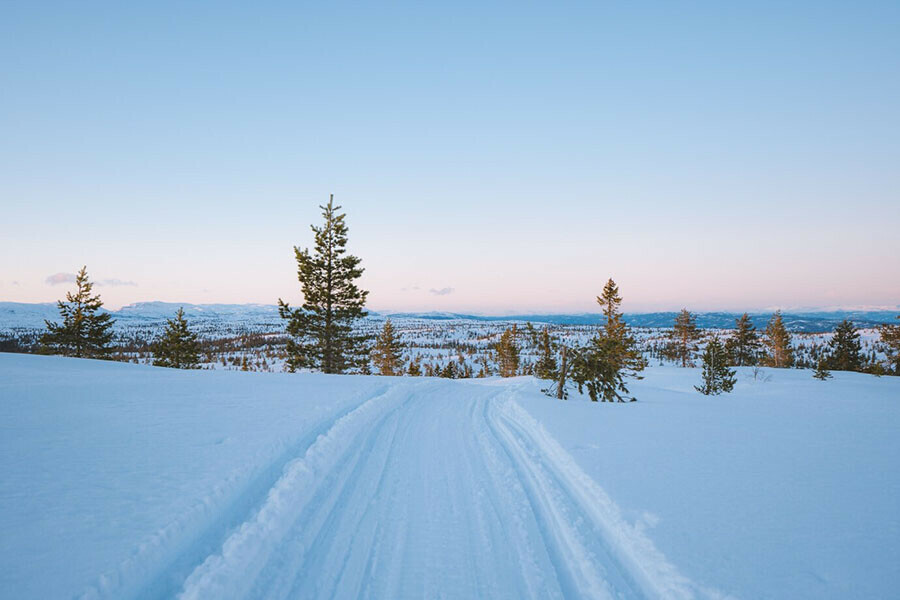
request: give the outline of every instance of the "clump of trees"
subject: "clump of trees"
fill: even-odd
[[[703,384],[694,388],[706,395],[717,395],[724,392],[731,392],[736,382],[734,370],[728,367],[728,356],[725,348],[717,336],[713,336],[707,344],[702,357],[702,374]]]
[[[59,324],[45,321],[47,329],[40,342],[48,352],[67,356],[85,358],[102,358],[108,355],[113,335],[112,329],[114,321],[109,313],[99,312],[103,304],[99,295],[92,295],[93,284],[89,279],[85,265],[76,276],[76,291],[67,293],[65,302],[58,300],[57,305],[62,320]]]
[[[168,319],[165,330],[158,340],[150,347],[154,356],[152,364],[156,366],[184,369],[195,369],[200,368],[200,356],[201,346],[197,335],[189,329],[182,307],[178,309],[174,319]],[[242,370],[246,370],[246,363],[242,363]]]
[[[729,364],[735,366],[752,366],[758,363],[761,344],[757,331],[748,314],[744,313],[736,322],[734,333],[725,343],[725,350],[729,360]]]
[[[676,317],[673,328],[670,333],[669,342],[666,353],[670,359],[681,363],[682,367],[693,366],[693,356],[697,349],[697,342],[700,336],[695,317],[686,309],[682,309]]]
[[[513,377],[518,374],[520,358],[520,350],[516,339],[518,335],[518,330],[515,324],[511,327],[506,329],[501,335],[499,340],[494,346],[494,355],[498,368],[500,377]]]
[[[586,389],[592,401],[617,402],[635,401],[636,397],[630,396],[625,382],[628,377],[640,379],[639,373],[646,367],[646,361],[638,350],[636,342],[622,317],[620,306],[622,299],[614,281],[609,279],[597,301],[602,307],[606,321],[587,345],[573,352],[572,369],[572,379],[576,384],[580,394]],[[565,372],[558,383],[560,393],[565,383]]]
[[[849,319],[845,319],[836,327],[833,335],[828,345],[829,351],[824,363],[827,369],[841,371],[858,371],[862,370],[865,360],[862,354],[859,332]]]
[[[553,342],[548,326],[542,328],[540,333],[535,335],[534,343],[538,350],[538,359],[533,368],[533,375],[539,379],[554,380],[558,375],[557,361],[555,355],[557,344]],[[531,327],[531,323],[527,324]]]
[[[304,368],[321,370],[326,373],[343,373],[368,367],[369,344],[367,336],[354,332],[354,323],[367,315],[364,308],[368,292],[359,288],[355,282],[365,270],[360,267],[361,259],[347,253],[348,228],[345,222],[345,214],[339,213],[341,206],[334,206],[332,194],[327,205],[321,206],[324,222],[322,226],[311,226],[316,241],[313,250],[294,248],[304,301],[301,307],[293,309],[283,299],[278,300],[280,316],[287,321],[286,369],[292,372]]]
[[[900,325],[893,325],[885,324],[880,327],[880,339],[885,348],[887,369],[888,372],[893,372],[894,375],[900,375]],[[896,318],[900,319],[900,315]]]

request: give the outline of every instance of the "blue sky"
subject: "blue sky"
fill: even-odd
[[[300,298],[291,247],[312,243],[308,227],[331,192],[348,213],[352,250],[363,258],[372,308],[470,311],[589,310],[606,277],[618,280],[629,310],[711,309],[900,304],[900,8],[896,2],[696,3],[464,3],[376,5],[274,3],[20,3],[0,6],[0,199],[5,225],[0,244],[0,300],[47,301],[63,296],[67,285],[48,278],[87,265],[110,306],[143,300],[269,303]]]

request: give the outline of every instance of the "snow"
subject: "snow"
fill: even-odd
[[[742,369],[735,393],[712,398],[694,392],[699,370],[655,366],[632,388],[640,402],[614,405],[547,399],[532,378],[459,380],[169,370],[138,365],[0,353],[0,595],[18,598],[286,598],[290,597],[607,598],[820,598],[893,596],[900,579],[900,531],[897,509],[900,492],[900,379],[837,372],[827,383],[812,379],[808,370],[765,370],[759,378]]]

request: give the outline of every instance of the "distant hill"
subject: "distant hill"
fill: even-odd
[[[895,323],[900,310],[895,311],[840,311],[784,313],[783,318],[787,327],[792,331],[805,332],[815,332],[830,331],[842,320],[849,318],[859,327],[870,328],[885,323]],[[407,318],[430,320],[468,320],[496,322],[501,321],[516,321],[568,325],[591,325],[604,323],[604,316],[596,313],[562,314],[523,314],[503,316],[487,316],[440,312],[425,312],[423,313],[385,313],[379,316],[389,316],[394,319]],[[656,312],[654,313],[626,313],[624,317],[628,324],[635,327],[671,327],[677,312]],[[733,328],[736,320],[743,313],[721,312],[696,312],[695,314],[699,328],[726,329]],[[750,313],[751,320],[757,328],[764,328],[773,313]]]
[[[284,327],[275,305],[251,304],[188,304],[155,301],[135,303],[110,312],[116,320],[118,330],[144,330],[158,328],[181,307],[194,327],[203,332],[234,333],[244,331],[279,331]],[[518,314],[502,316],[488,316],[446,312],[372,312],[369,317],[378,321],[386,318],[443,321],[507,322],[512,321],[570,325],[595,325],[603,322],[602,315],[594,313],[562,314]],[[806,332],[831,331],[839,321],[849,317],[858,327],[875,327],[883,323],[894,323],[900,310],[894,311],[835,310],[826,312],[788,312],[783,315],[787,326],[791,331]],[[44,319],[56,321],[59,315],[55,303],[28,303],[0,302],[0,333],[10,333],[44,328]],[[624,318],[632,327],[670,327],[677,313],[673,312],[627,313]],[[740,313],[724,312],[697,312],[697,321],[700,328],[732,328]],[[751,313],[752,320],[758,328],[764,328],[772,313]]]

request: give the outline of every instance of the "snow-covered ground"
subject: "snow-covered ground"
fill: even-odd
[[[824,383],[799,370],[742,371],[735,393],[709,398],[694,392],[699,370],[655,367],[631,387],[641,401],[621,406],[545,398],[532,378],[459,380],[169,370],[129,364],[0,353],[0,596],[14,598],[147,598],[442,597],[877,598],[896,597],[900,574],[900,378],[838,373]]]

